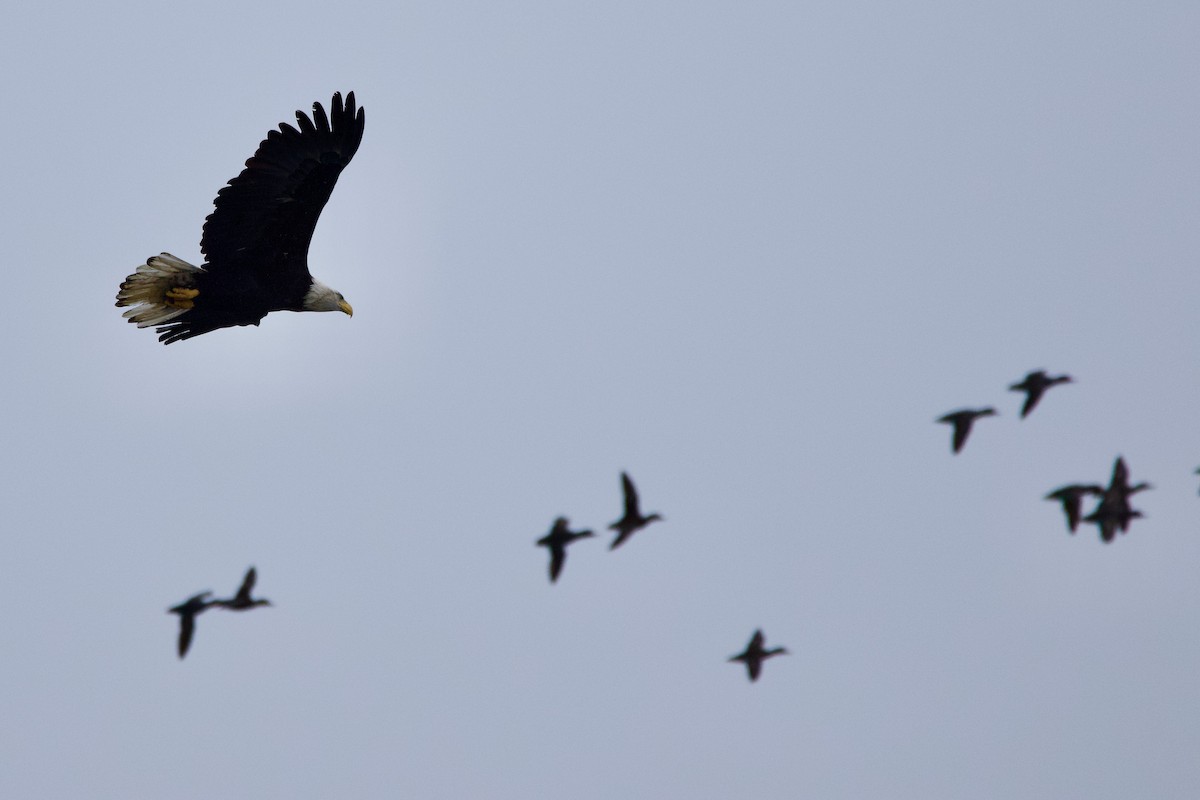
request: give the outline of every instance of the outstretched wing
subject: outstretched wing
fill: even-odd
[[[561,571],[565,561],[566,553],[565,548],[560,545],[550,547],[551,559],[549,569],[550,581],[555,583]]]
[[[181,659],[186,655],[193,637],[195,626],[195,619],[193,614],[189,613],[184,613],[180,615],[180,631],[177,645],[178,657]]]
[[[256,568],[251,566],[245,574],[243,582],[236,595],[235,601],[249,602],[256,580]]]
[[[298,129],[286,123],[269,132],[243,170],[217,193],[214,212],[206,219],[201,244],[209,272],[251,269],[263,285],[283,287],[310,281],[307,266],[307,251],[318,219],[342,171],[354,155],[361,141],[365,120],[364,111],[356,108],[354,93],[348,93],[344,105],[340,92],[333,95],[329,117],[319,103],[314,103],[312,118],[297,110]]]
[[[639,499],[635,486],[626,471],[621,473],[623,490],[625,518],[630,519],[640,516],[639,507]]]
[[[1030,386],[1026,391],[1027,395],[1020,414],[1021,418],[1025,418],[1034,408],[1040,400],[1045,390],[1042,386]]]
[[[1109,486],[1112,488],[1119,487],[1122,489],[1128,488],[1128,469],[1122,457],[1118,456],[1115,462]]]
[[[953,438],[952,449],[954,453],[960,452],[965,443],[970,432],[973,420],[969,418],[956,418],[953,422]]]

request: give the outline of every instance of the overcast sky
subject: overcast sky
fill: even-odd
[[[1200,796],[1200,370],[1200,166],[1196,3],[613,3],[493,2],[23,5],[0,31],[0,84],[5,89],[3,263],[0,594],[0,796],[16,798],[784,798],[1179,798]],[[113,299],[123,277],[160,250],[199,264],[200,229],[215,197],[273,126],[351,89],[366,110],[366,135],[318,224],[309,265],[353,304],[356,316],[283,313],[167,347],[123,321]],[[1109,546],[1087,525],[1073,538],[1047,492],[1067,482],[1106,482],[1118,453],[1154,489],[1135,498],[1145,517]],[[609,533],[574,544],[556,586],[536,541],[560,514],[599,532],[621,514],[620,471],[636,479],[646,509],[667,517],[610,553]],[[272,608],[201,615],[191,653],[180,662],[169,607],[204,589],[229,596],[252,563]],[[1074,375],[1023,421],[1009,385],[1036,368]],[[768,662],[757,684],[729,662],[758,626],[792,654]],[[940,414],[995,405],[956,457]]]

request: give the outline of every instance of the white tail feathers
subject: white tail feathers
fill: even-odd
[[[118,292],[116,306],[132,306],[122,315],[141,328],[161,324],[181,316],[194,306],[194,298],[200,293],[195,289],[196,277],[205,271],[201,268],[190,264],[168,253],[162,253],[149,259],[122,283]]]

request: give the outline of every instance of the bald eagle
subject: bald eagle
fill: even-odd
[[[354,93],[349,92],[344,105],[340,92],[333,95],[329,116],[318,102],[313,104],[312,118],[297,110],[298,130],[285,122],[269,132],[241,173],[218,192],[214,209],[205,222],[200,244],[206,262],[198,267],[165,252],[150,258],[121,284],[115,305],[131,307],[122,315],[140,327],[155,326],[164,345],[230,326],[257,325],[269,311],[341,311],[352,316],[352,308],[340,293],[311,277],[306,258],[315,226],[340,174],[357,151],[364,131],[365,111],[356,108]]]

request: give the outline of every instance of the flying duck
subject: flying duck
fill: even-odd
[[[1056,500],[1061,502],[1070,532],[1074,533],[1081,518],[1081,504],[1084,497],[1088,495],[1101,496],[1105,493],[1104,487],[1093,484],[1086,485],[1080,484],[1071,484],[1059,488],[1046,495],[1045,500]]]
[[[749,679],[752,683],[757,680],[761,672],[762,662],[771,657],[789,653],[783,646],[767,650],[763,647],[765,638],[760,628],[756,630],[744,651],[728,659],[729,662],[744,662],[748,672]]]
[[[989,407],[981,409],[963,409],[949,413],[937,419],[936,422],[949,424],[953,426],[952,452],[957,453],[961,450],[969,435],[972,426],[976,419],[997,414],[994,408]]]
[[[632,481],[626,472],[621,472],[624,501],[624,516],[608,526],[617,532],[617,536],[610,545],[610,550],[615,549],[634,533],[652,522],[664,519],[657,512],[644,516],[640,512],[638,494]]]
[[[243,611],[262,605],[271,606],[269,600],[258,598],[252,600],[251,596],[256,580],[256,569],[252,566],[246,573],[242,583],[234,597],[224,600],[215,600],[210,604],[230,610]]]
[[[180,631],[178,639],[178,655],[181,660],[188,650],[195,630],[195,616],[209,608],[214,603],[205,599],[213,593],[210,591],[205,591],[189,598],[183,603],[168,609],[168,613],[178,614],[180,618]]]
[[[549,550],[551,558],[549,568],[550,582],[555,582],[565,562],[567,546],[578,539],[591,537],[595,534],[590,530],[584,530],[577,532],[570,531],[568,527],[568,518],[559,516],[555,521],[550,531],[535,543],[539,546],[544,546]]]
[[[1130,472],[1122,457],[1117,456],[1109,486],[1104,490],[1097,508],[1082,520],[1097,524],[1102,542],[1109,543],[1114,539],[1117,532],[1126,532],[1132,519],[1143,517],[1142,513],[1129,505],[1129,496],[1153,487],[1149,483],[1141,482],[1131,486],[1128,481]]]
[[[1038,370],[1027,374],[1023,381],[1008,386],[1010,391],[1026,392],[1026,398],[1019,416],[1023,419],[1033,410],[1047,389],[1058,384],[1072,382],[1074,380],[1068,375],[1049,377],[1045,371]]]

